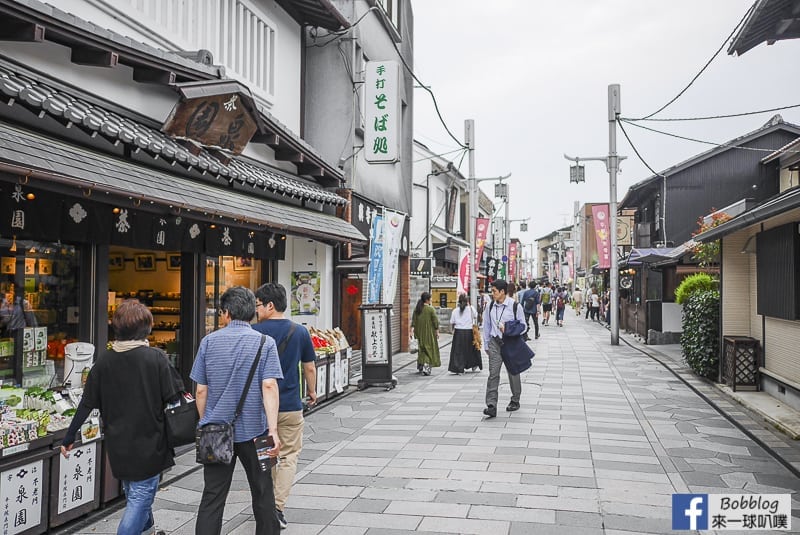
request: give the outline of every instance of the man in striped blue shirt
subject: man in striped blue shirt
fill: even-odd
[[[283,376],[275,342],[270,336],[266,336],[259,364],[245,399],[241,414],[234,423],[234,461],[230,464],[204,464],[204,487],[195,530],[196,535],[217,535],[221,532],[223,511],[232,480],[236,459],[241,461],[250,485],[257,535],[277,535],[280,529],[275,513],[275,501],[270,471],[261,471],[253,439],[268,432],[276,443],[271,456],[277,456],[281,448],[277,430],[279,399],[278,380]],[[252,329],[249,322],[255,315],[255,296],[248,288],[232,287],[225,291],[220,299],[220,315],[225,327],[202,338],[190,376],[197,383],[196,402],[200,417],[199,425],[231,422],[259,347],[263,335]]]

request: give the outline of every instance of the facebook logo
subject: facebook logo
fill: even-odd
[[[709,506],[707,494],[672,494],[672,530],[704,530],[708,529],[708,514]]]

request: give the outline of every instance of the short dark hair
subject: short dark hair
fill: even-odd
[[[531,289],[535,289],[536,285],[536,282],[532,280],[528,284],[528,288]]]
[[[146,340],[151,331],[153,324],[153,317],[151,312],[146,306],[136,299],[127,299],[117,306],[112,319],[112,325],[115,335],[115,339],[120,341],[139,340]]]
[[[255,297],[264,305],[271,302],[277,312],[284,312],[287,307],[287,297],[285,288],[281,284],[270,282],[261,286],[255,290]]]
[[[507,281],[500,279],[499,279],[492,282],[491,285],[492,286],[499,291],[502,291],[507,293],[508,289],[508,285]]]
[[[226,290],[220,298],[220,308],[224,311],[228,312],[231,320],[239,320],[249,322],[255,315],[256,305],[255,296],[251,290],[242,286],[235,286]]]

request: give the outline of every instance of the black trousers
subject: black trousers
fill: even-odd
[[[273,483],[270,471],[262,471],[259,465],[254,442],[250,440],[234,444],[234,458],[230,465],[216,464],[204,465],[204,488],[198,514],[195,531],[196,535],[220,535],[224,508],[231,484],[237,457],[241,461],[247,477],[252,497],[252,507],[256,523],[255,535],[279,535],[280,527],[276,516]]]
[[[526,322],[527,327],[526,334],[530,329],[530,322],[531,316],[533,319],[533,323],[535,330],[535,336],[538,337],[539,335],[539,329],[538,314],[532,314],[525,312]]]

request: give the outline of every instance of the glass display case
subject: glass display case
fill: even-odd
[[[262,261],[253,258],[229,256],[206,257],[206,295],[205,334],[209,334],[221,326],[219,319],[219,297],[229,288],[235,286],[243,286],[253,290],[262,284]]]

